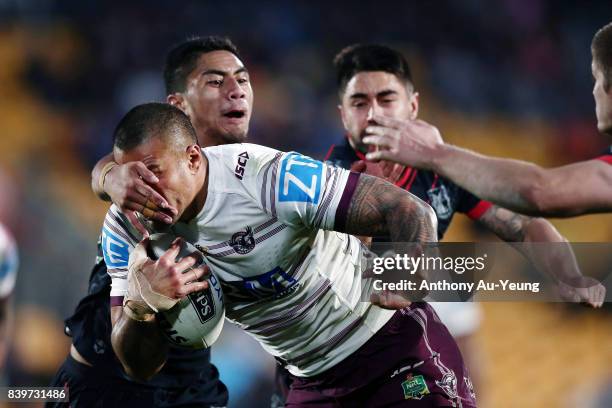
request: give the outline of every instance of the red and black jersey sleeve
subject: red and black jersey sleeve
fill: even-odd
[[[458,188],[457,198],[458,198],[457,210],[460,212],[465,214],[473,220],[477,220],[492,207],[493,204],[490,202],[479,198],[470,192],[461,188]]]

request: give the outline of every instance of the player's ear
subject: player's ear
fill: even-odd
[[[184,97],[181,93],[174,93],[167,95],[167,103],[178,108],[186,114],[189,115],[188,110],[188,104]]]
[[[192,174],[195,174],[199,170],[203,163],[203,159],[200,147],[196,144],[187,146],[186,151],[188,159],[188,166]]]
[[[416,119],[418,117],[419,107],[419,93],[417,92],[413,92],[410,97],[410,108],[411,106],[410,119],[412,120]]]

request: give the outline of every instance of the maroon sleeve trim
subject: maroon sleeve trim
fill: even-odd
[[[356,189],[360,174],[355,172],[350,172],[348,179],[338,206],[336,212],[335,220],[334,225],[334,229],[338,231],[345,231],[346,221],[348,211],[352,197]]]
[[[481,200],[472,209],[465,214],[473,220],[477,220],[493,206],[492,202]]]
[[[111,296],[110,299],[110,305],[111,307],[116,306],[122,306],[123,304],[124,297],[122,296]]]
[[[609,164],[612,164],[612,155],[606,155],[598,157],[597,156],[596,160],[600,160],[605,162]]]

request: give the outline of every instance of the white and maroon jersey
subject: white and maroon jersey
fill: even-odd
[[[0,224],[0,299],[4,299],[11,294],[14,288],[17,276],[18,262],[18,257],[16,245],[13,239],[6,229]]]
[[[233,144],[202,149],[208,160],[208,192],[203,209],[191,222],[174,224],[172,231],[194,245],[205,254],[207,263],[222,283],[225,296],[226,316],[258,340],[264,349],[285,362],[295,376],[312,376],[330,368],[358,349],[389,320],[394,313],[361,301],[361,265],[363,249],[359,240],[352,236],[332,231],[344,224],[350,200],[359,176],[346,170],[330,166],[294,152],[285,153],[253,144]],[[103,233],[104,254],[113,282],[110,296],[123,296],[126,291],[126,270],[130,252],[139,238],[116,208],[111,208],[106,218]]]

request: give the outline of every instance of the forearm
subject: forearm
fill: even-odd
[[[144,381],[148,380],[160,370],[165,363],[168,350],[168,343],[160,329],[155,319],[154,314],[148,321],[138,321],[131,318],[124,313],[114,323],[111,337],[111,341],[115,352],[122,364],[127,374],[139,380]]]
[[[545,273],[557,281],[562,281],[567,283],[569,279],[582,276],[572,248],[568,241],[560,234],[552,224],[546,220],[541,218],[534,218],[524,227],[524,243],[541,243],[538,245],[526,246],[524,254],[541,272]]]
[[[110,197],[108,195],[100,185],[100,177],[104,168],[107,164],[112,163],[114,160],[112,152],[111,152],[99,160],[94,167],[91,174],[91,187],[93,192],[101,199],[105,201],[110,201]]]
[[[442,176],[451,180],[480,198],[494,202],[499,205],[523,213],[530,214],[539,213],[538,203],[535,199],[535,192],[542,190],[544,179],[544,170],[536,165],[518,160],[488,157],[469,150],[446,144],[438,145],[432,160],[432,169]]]

